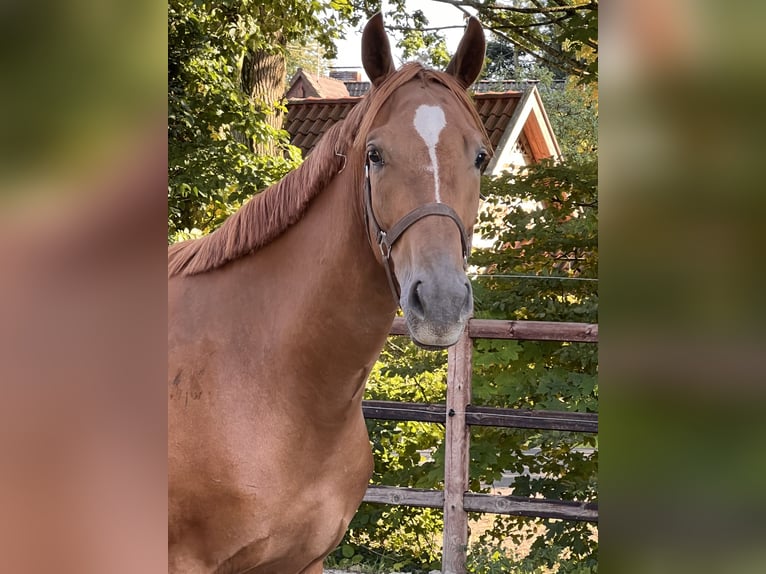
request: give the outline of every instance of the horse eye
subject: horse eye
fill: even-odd
[[[478,169],[482,169],[483,166],[487,158],[487,153],[482,151],[483,152],[479,152],[476,158],[475,163],[475,167]]]
[[[373,148],[368,150],[367,155],[369,161],[374,164],[379,164],[377,165],[384,163],[380,152],[376,149]]]

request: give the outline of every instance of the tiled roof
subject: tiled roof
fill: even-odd
[[[364,95],[370,88],[370,82],[366,81],[346,81],[344,82],[350,96],[355,97]]]
[[[352,98],[348,97],[333,99],[311,98],[288,101],[288,112],[284,127],[291,137],[291,143],[302,149],[304,157],[308,154],[324,133],[338,121],[344,119],[351,109],[361,98]]]
[[[309,153],[321,136],[326,131],[336,122],[346,117],[349,111],[361,98],[351,97],[347,98],[326,99],[312,98],[288,101],[288,111],[285,127],[291,137],[291,143],[301,148],[305,157]],[[473,96],[478,112],[488,133],[493,147],[497,148],[517,105],[521,99],[522,92],[506,92],[477,94]]]
[[[338,98],[347,97],[349,93],[345,85],[342,81],[331,78],[313,75],[300,68],[292,79],[286,94],[287,99],[313,97],[326,98]]]
[[[478,81],[471,85],[469,89],[472,93],[502,92],[515,91],[522,91],[531,86],[540,84],[539,80],[531,80],[523,79],[521,80],[484,80]],[[363,96],[370,88],[370,82],[366,81],[357,81],[339,78],[345,83],[349,96]],[[565,86],[565,80],[552,80],[549,86],[553,89],[563,89]]]
[[[517,105],[521,101],[522,92],[505,92],[503,93],[491,93],[475,94],[473,97],[477,110],[487,132],[493,148],[497,149],[501,139],[512,117]]]
[[[342,81],[331,78],[319,76],[315,78],[319,85],[319,97],[332,98],[336,98],[345,97],[349,95],[348,91],[345,85]]]

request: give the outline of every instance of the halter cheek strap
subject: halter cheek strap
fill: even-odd
[[[405,215],[387,231],[383,229],[376,218],[372,207],[371,186],[369,171],[369,160],[365,160],[365,219],[368,229],[372,228],[377,245],[382,257],[382,261],[393,297],[398,305],[400,300],[401,293],[392,268],[391,252],[394,245],[407,229],[420,220],[429,216],[438,216],[450,218],[456,225],[459,231],[462,249],[464,269],[467,265],[467,260],[469,249],[469,241],[463,225],[457,213],[446,204],[433,202],[419,206]]]

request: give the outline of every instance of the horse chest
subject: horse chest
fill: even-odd
[[[288,427],[280,433],[281,439],[266,446],[254,434],[248,438],[250,456],[228,463],[228,481],[220,486],[229,493],[230,511],[210,525],[210,531],[221,536],[218,556],[226,557],[224,572],[240,572],[248,569],[253,574],[297,574],[313,561],[320,560],[338,545],[364,494],[372,469],[372,457],[364,424],[361,417],[359,423],[351,425],[334,443],[320,444],[305,422],[301,434]]]
[[[239,540],[238,549],[226,562],[226,568],[220,571],[242,572],[246,570],[252,574],[295,573],[301,572],[307,565],[326,556],[341,541],[366,486],[366,479],[359,480],[350,476],[326,476],[300,483],[287,479],[284,485],[277,485],[265,496],[244,498],[238,512],[240,519],[235,527]]]

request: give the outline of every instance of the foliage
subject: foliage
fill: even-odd
[[[188,0],[173,0],[169,3],[168,24],[169,56],[168,83],[168,152],[169,158],[168,215],[169,237],[175,238],[184,233],[209,232],[240,206],[243,199],[275,180],[292,167],[294,163],[281,158],[260,158],[253,156],[245,142],[246,138],[287,140],[284,135],[270,130],[263,120],[268,110],[256,106],[241,92],[239,76],[246,43],[253,34],[256,26],[252,14],[235,10],[228,4],[210,6]]]
[[[508,42],[489,39],[487,42],[485,62],[481,80],[501,80],[505,79],[514,80],[531,79],[532,75],[530,72],[530,63],[528,59],[523,58],[518,49]]]
[[[533,57],[525,53],[509,42],[501,38],[490,37],[487,42],[485,65],[481,76],[483,80],[536,80],[546,87],[550,87],[551,80],[561,80],[567,77],[559,70],[550,68]]]
[[[496,0],[432,0],[437,2],[454,6],[467,15],[477,15],[483,26],[497,38],[504,40],[522,53],[530,56],[546,67],[577,78],[584,83],[596,81],[598,72],[597,60],[598,42],[598,0],[524,0],[512,3]],[[405,33],[401,44],[405,47],[405,56],[413,55],[431,46],[436,46],[440,37],[438,28],[428,27],[428,21],[419,10],[407,11],[407,0],[392,0],[388,5],[387,20],[395,22],[393,28]],[[434,65],[438,64],[440,60],[433,60]]]
[[[446,44],[442,36],[437,31],[427,29],[428,20],[421,10],[408,11],[404,8],[405,0],[392,3],[400,5],[399,9],[391,9],[386,19],[392,23],[390,27],[403,33],[398,45],[402,48],[402,55],[405,60],[413,59],[437,69],[444,69],[450,61],[450,55],[447,50]]]
[[[334,41],[341,36],[347,23],[357,23],[360,17],[351,0],[229,0],[223,3],[239,7],[239,11],[245,11],[253,15],[255,27],[249,43],[248,47],[255,50],[278,50],[282,48],[282,43],[303,42],[314,40],[326,51],[329,58],[336,57],[337,50]]]
[[[560,164],[545,162],[531,167],[521,176],[509,174],[484,182],[483,189],[488,199],[478,228],[493,245],[474,254],[473,261],[490,276],[476,278],[475,288],[478,317],[526,320],[597,322],[598,295],[596,279],[598,271],[597,210],[597,167],[594,159]],[[529,409],[586,412],[597,411],[597,347],[589,344],[519,341],[477,341],[472,393],[476,403]],[[514,496],[540,496],[553,499],[590,501],[597,499],[597,438],[583,433],[483,428],[472,432],[471,488],[476,489],[499,478],[505,469],[519,474],[512,483]],[[533,539],[530,554],[523,561],[524,568],[554,568],[557,572],[595,571],[597,544],[587,523],[556,521],[537,521],[546,526],[542,533],[529,534],[522,526],[530,519],[499,516],[478,542],[483,549],[509,537],[516,544],[525,537]]]
[[[520,574],[549,574],[553,572],[571,574],[596,574],[598,566],[595,551],[596,544],[592,540],[595,528],[581,522],[571,523],[560,521],[542,521],[525,518],[508,519],[497,515],[494,526],[471,545],[469,556],[469,572],[512,572]],[[507,546],[519,547],[528,544],[530,539],[533,541],[528,555],[520,558],[510,556]],[[523,527],[528,523],[544,523],[548,527],[539,535],[530,534],[530,530]],[[562,537],[558,531],[566,529],[572,531],[568,537]],[[499,545],[497,541],[506,538],[505,547]]]
[[[331,560],[341,568],[360,563],[378,563],[389,572],[403,569],[428,571],[439,567],[443,521],[441,510],[400,506],[389,506],[362,504],[352,522],[342,545],[335,551]],[[367,424],[373,451],[374,463],[373,483],[418,488],[443,488],[444,443],[444,426],[417,422],[387,421],[369,421]],[[446,399],[446,352],[435,353],[418,349],[404,337],[390,338],[368,380],[365,398],[406,402],[443,403]]]
[[[351,2],[344,0],[306,0],[201,2],[194,0],[171,0],[168,7],[168,151],[169,173],[168,200],[168,229],[170,241],[214,229],[248,197],[279,179],[298,164],[301,152],[290,145],[287,133],[271,126],[267,120],[274,110],[274,103],[255,100],[243,92],[241,78],[243,61],[248,51],[259,50],[270,52],[284,50],[283,43],[314,39],[331,56],[335,54],[334,38],[338,37],[345,22],[355,19]],[[270,155],[256,155],[252,150],[263,144],[270,148],[275,141],[277,153]]]
[[[508,549],[491,542],[478,542],[472,544],[468,556],[467,571],[484,574],[550,574],[551,568],[542,564],[536,564],[528,560],[516,558],[509,556]],[[559,566],[564,566],[564,571],[570,574],[590,574],[594,571],[590,565],[581,564],[567,559],[565,564],[558,560]],[[557,562],[556,552],[552,547],[548,553],[552,559],[550,563]]]
[[[523,175],[507,173],[495,179],[485,179],[482,188],[487,200],[480,216],[479,232],[493,244],[491,248],[477,250],[473,256],[474,264],[486,267],[490,273],[519,274],[567,278],[508,283],[495,282],[482,285],[476,295],[480,309],[514,314],[520,319],[569,320],[594,320],[597,294],[593,280],[598,274],[597,239],[597,162],[594,158],[557,164],[549,160],[528,167]]]
[[[498,79],[522,79],[529,76],[524,69],[517,69],[518,59],[518,50],[512,45],[506,42],[500,42],[496,40],[488,39],[486,49],[486,62],[482,74],[482,79],[489,80]]]
[[[566,160],[562,163],[544,162],[521,173],[483,181],[483,192],[487,199],[478,228],[492,246],[475,251],[472,261],[482,272],[474,281],[477,316],[488,318],[596,322],[598,297],[597,200],[597,83],[595,79],[596,52],[577,54],[579,68],[561,89],[551,87],[551,80],[563,70],[574,73],[568,63],[553,68],[544,55],[535,59],[516,41],[505,52],[512,60],[516,49],[526,77],[535,79]],[[597,411],[597,346],[589,344],[481,340],[475,343],[473,391],[474,403],[516,408],[585,412]],[[488,428],[473,428],[471,440],[471,491],[486,491],[507,472],[514,472],[513,495],[587,501],[596,500],[597,438],[585,433]],[[472,538],[468,564],[475,572],[582,573],[597,571],[595,529],[586,523],[497,516],[489,528]],[[334,558],[338,564],[375,563],[394,571],[403,567],[416,571],[427,571],[438,566],[441,514],[431,510],[364,504]],[[444,438],[442,425],[377,421],[368,424],[375,457],[374,484],[443,489]],[[387,346],[369,381],[366,398],[419,402],[444,402],[445,367],[413,346]],[[435,35],[421,14],[410,14],[392,5],[400,14],[393,28],[411,26],[400,45],[422,58]],[[550,26],[537,29],[555,49],[573,48],[574,42],[558,44],[554,36],[563,30]],[[508,16],[487,13],[495,3],[488,3],[481,22],[491,29]],[[506,545],[529,545],[529,553],[521,558],[511,556]],[[598,5],[592,3],[584,17],[594,19]],[[593,22],[578,34],[593,32],[597,23]],[[498,50],[510,43],[497,41]],[[517,12],[514,17],[533,18]],[[511,66],[506,72],[519,75]]]
[[[288,82],[295,74],[300,67],[307,72],[315,75],[326,76],[328,73],[328,58],[326,49],[321,46],[317,40],[304,40],[300,41],[296,41],[287,45],[286,50],[286,75]]]
[[[517,48],[505,41],[499,40],[489,40],[487,47],[487,62],[482,74],[483,80],[500,82],[504,80],[525,81],[535,81],[545,108],[563,155],[571,161],[579,162],[594,159],[596,155],[598,136],[598,82],[583,83],[577,82],[574,78],[562,79],[557,73],[524,54],[516,59]]]
[[[597,282],[583,280],[597,277],[596,161],[567,164],[546,163],[531,167],[526,174],[484,181],[483,189],[488,198],[479,227],[493,245],[475,253],[472,261],[495,277],[477,277],[474,282],[478,317],[593,322],[597,320]],[[474,346],[473,403],[517,408],[583,412],[597,411],[597,348],[591,344],[480,340]],[[486,491],[508,471],[517,474],[513,484],[513,495],[587,501],[596,500],[597,439],[584,433],[519,429],[473,428],[471,442],[471,491]],[[526,529],[532,519],[498,516],[488,530],[473,540],[469,561],[480,572],[596,572],[596,544],[591,526],[583,523],[548,520],[533,521],[544,529]],[[360,508],[341,547],[333,554],[337,565],[378,562],[394,570],[404,567],[423,572],[438,567],[442,514],[434,510],[364,504]],[[368,422],[375,460],[374,484],[443,489],[444,427],[418,422]],[[446,395],[444,353],[431,354],[397,340],[386,347],[370,378],[365,398],[413,402],[443,403]],[[512,561],[500,544],[532,543],[528,557]],[[533,275],[541,279],[502,279],[496,275]],[[502,568],[513,563],[513,570]]]
[[[538,85],[542,100],[563,155],[571,165],[586,162],[595,164],[597,159],[598,137],[598,88],[596,83],[580,84],[569,78],[562,89],[553,88],[549,82],[543,81]]]
[[[540,0],[509,3],[492,0],[434,0],[454,5],[467,13],[466,8],[474,9],[483,25],[497,37],[504,39],[524,53],[532,56],[547,67],[589,82],[597,79],[598,0]]]

